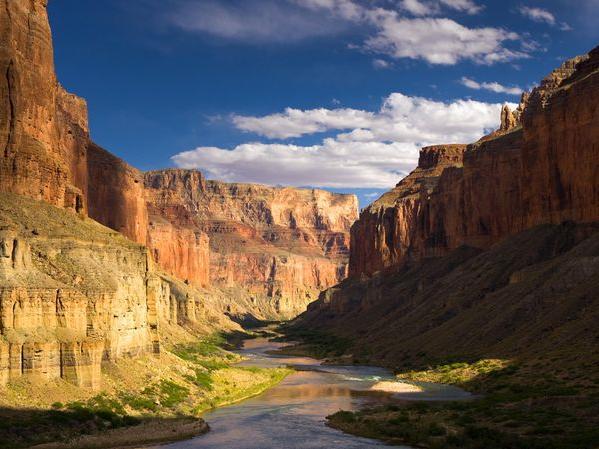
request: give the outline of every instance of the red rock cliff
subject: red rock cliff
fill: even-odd
[[[2,0],[0,10],[0,191],[8,191],[43,200],[57,206],[85,211],[85,193],[87,184],[86,163],[86,151],[88,138],[86,105],[84,101],[67,93],[57,82],[54,70],[52,41],[46,10],[47,0],[22,1]]]
[[[306,305],[317,297],[320,291],[339,282],[346,276],[349,235],[349,229],[357,214],[357,201],[354,196],[333,194],[319,190],[280,188],[246,184],[230,184],[205,180],[199,172],[184,170],[164,170],[147,173],[145,179],[150,214],[152,223],[167,222],[179,228],[186,228],[205,233],[210,237],[210,281],[217,286],[246,289],[256,295],[268,297],[283,318],[292,316],[304,310]]]
[[[457,154],[450,160],[432,157],[429,149],[423,150],[418,168],[389,192],[366,209],[352,229],[351,275],[370,274],[408,259],[442,255],[464,244],[484,249],[503,238],[539,224],[569,221],[586,222],[599,221],[599,53],[598,47],[587,55],[570,60],[546,78],[539,87],[523,97],[522,105],[514,113],[502,111],[502,127],[496,132],[467,147],[453,146],[460,154],[463,150],[463,163]]]
[[[421,215],[423,206],[438,183],[441,175],[448,168],[461,166],[466,145],[439,145],[421,149],[418,166],[412,173],[398,183],[396,187],[363,210],[358,221],[351,228],[351,238],[350,275],[371,274],[384,268],[398,264],[408,256],[414,244],[416,237],[418,220]]]

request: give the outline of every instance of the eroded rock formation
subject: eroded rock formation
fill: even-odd
[[[438,183],[442,173],[450,168],[461,168],[463,161],[463,156],[467,145],[439,145],[421,149],[417,168],[394,188],[363,210],[358,221],[351,227],[351,238],[350,275],[371,274],[399,263],[409,257],[417,237],[418,221],[422,215],[422,210]]]
[[[208,235],[210,242],[210,280],[213,285],[229,288],[242,288],[257,296],[267,296],[282,317],[291,317],[304,310],[306,305],[315,299],[320,291],[339,282],[346,276],[349,233],[349,229],[357,214],[357,201],[354,196],[333,194],[319,190],[280,188],[246,184],[230,184],[205,180],[200,172],[185,170],[164,170],[146,173],[145,182],[152,226],[173,226],[191,233]]]
[[[37,0],[29,2],[2,0],[0,7],[0,152],[0,191],[10,191],[48,202],[55,205],[84,211],[87,183],[86,170],[87,124],[87,109],[84,101],[67,93],[57,82],[54,70],[52,41],[47,16],[47,0]]]
[[[455,147],[463,157],[435,167],[430,175],[431,165],[424,149],[418,168],[389,192],[366,209],[352,229],[351,275],[371,274],[384,268],[397,266],[404,261],[443,255],[463,244],[484,249],[504,238],[539,224],[560,223],[564,221],[589,222],[599,220],[599,48],[595,48],[588,55],[570,60],[546,78],[539,87],[524,95],[517,111],[503,110],[499,130],[471,145]]]

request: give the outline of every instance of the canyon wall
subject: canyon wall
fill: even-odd
[[[0,386],[23,376],[43,380],[62,378],[84,387],[98,388],[101,379],[100,362],[158,352],[160,348],[160,334],[168,333],[170,326],[182,326],[187,330],[225,328],[234,324],[222,314],[226,307],[221,296],[196,289],[166,275],[153,261],[144,245],[149,242],[148,232],[156,230],[149,224],[142,174],[89,140],[86,105],[83,100],[66,92],[57,82],[54,70],[52,42],[45,0],[17,1],[3,0],[0,9],[0,64],[3,75],[0,79]],[[205,236],[178,230],[163,228],[151,233],[164,269],[186,278],[190,271],[206,280],[208,242]],[[119,232],[115,232],[91,220],[89,216]],[[192,245],[192,237],[197,239],[197,249]],[[164,254],[172,258],[165,261]]]
[[[210,246],[209,278],[212,285],[225,288],[241,288],[256,296],[255,301],[260,302],[258,297],[267,298],[280,317],[291,317],[303,311],[308,303],[316,299],[320,291],[339,282],[346,276],[350,226],[357,216],[357,199],[351,195],[340,195],[318,190],[271,187],[258,185],[225,183],[205,180],[201,173],[191,170],[163,170],[145,173],[145,184],[152,227],[170,226],[209,236]]]
[[[389,192],[363,211],[358,222],[353,226],[350,265],[350,276],[370,275],[382,269],[399,266],[403,262],[443,255],[463,245],[484,249],[504,238],[539,224],[568,221],[587,222],[599,220],[599,114],[597,105],[599,100],[599,48],[584,56],[568,61],[542,81],[540,86],[524,96],[517,111],[503,110],[501,129],[468,146],[442,146],[422,149],[418,168]]]
[[[470,361],[482,358],[528,360],[541,356],[562,362],[568,353],[574,356],[567,362],[577,366],[597,352],[596,322],[599,310],[599,47],[587,54],[564,63],[529,94],[525,94],[517,111],[502,110],[500,128],[472,145],[439,146],[422,150],[418,168],[363,212],[352,229],[351,277],[323,293],[293,325],[342,337],[348,362],[375,363],[403,369],[421,369],[452,360]]]
[[[252,313],[265,319],[296,315],[324,289],[345,277],[349,226],[357,214],[356,198],[331,195],[325,192],[207,183],[198,172],[188,172],[185,179],[161,180],[158,191],[152,183],[146,192],[147,176],[90,141],[86,101],[66,92],[56,81],[46,0],[17,1],[3,0],[0,9],[0,157],[0,386],[23,377],[44,380],[62,378],[80,386],[98,388],[101,381],[101,362],[160,352],[161,338],[193,330],[204,332],[236,327],[225,314],[241,317]],[[209,287],[212,277],[222,289]],[[210,252],[209,234],[215,238]]]
[[[46,12],[47,0],[38,0],[27,2],[3,0],[0,9],[0,113],[0,191],[10,191],[45,201],[58,206],[84,211],[87,182],[86,171],[87,123],[87,109],[84,101],[67,93],[57,82],[54,70],[52,41]]]

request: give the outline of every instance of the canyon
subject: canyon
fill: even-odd
[[[469,145],[440,145],[421,149],[418,167],[392,189],[364,210],[351,230],[350,278],[323,293],[296,324],[333,333],[354,342],[348,350],[358,361],[364,358],[388,365],[431,363],[448,355],[469,359],[484,356],[511,357],[557,350],[568,344],[587,354],[594,346],[590,322],[597,316],[597,226],[599,215],[599,46],[587,54],[570,60],[547,76],[532,92],[524,94],[517,110],[502,109],[500,129]]]
[[[46,0],[23,2],[4,0],[0,12],[0,119],[1,265],[0,272],[0,385],[24,377],[32,379],[66,379],[82,387],[100,388],[102,363],[160,352],[162,339],[176,344],[177,336],[239,328],[235,321],[292,318],[318,297],[320,291],[341,281],[347,275],[349,228],[357,216],[357,200],[354,196],[332,194],[325,191],[222,183],[205,179],[199,171],[171,170],[143,173],[96,144],[90,139],[86,101],[66,91],[56,79]]]

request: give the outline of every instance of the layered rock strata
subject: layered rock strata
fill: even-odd
[[[179,229],[189,229],[190,233],[205,233],[210,239],[210,281],[213,285],[226,288],[242,288],[255,295],[254,302],[259,303],[264,297],[268,298],[279,317],[291,317],[304,310],[306,305],[315,299],[320,291],[339,282],[346,276],[349,233],[349,229],[357,214],[357,201],[354,196],[333,194],[319,190],[280,188],[246,184],[230,184],[205,180],[200,172],[189,170],[163,170],[146,173],[145,183],[151,222],[156,226],[162,226],[165,222]]]
[[[586,55],[569,61],[551,74],[529,94],[525,94],[517,111],[502,110],[502,124],[499,130],[466,147],[456,145],[463,157],[441,164],[432,159],[433,173],[429,175],[428,149],[423,150],[418,168],[389,192],[366,209],[352,229],[350,272],[351,276],[370,275],[384,268],[398,267],[402,262],[443,255],[463,244],[484,249],[504,238],[539,224],[568,221],[587,222],[599,220],[599,114],[597,105],[599,98],[599,47]]]

